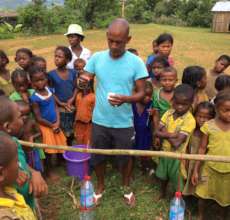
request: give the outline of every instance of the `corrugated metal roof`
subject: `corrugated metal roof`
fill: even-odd
[[[216,3],[211,10],[211,11],[216,12],[230,12],[230,1],[220,1]]]

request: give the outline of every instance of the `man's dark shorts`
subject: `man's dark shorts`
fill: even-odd
[[[135,135],[134,129],[133,127],[127,128],[110,128],[106,127],[96,124],[93,123],[92,130],[92,134],[91,138],[92,144],[92,148],[97,149],[132,149],[133,147]],[[108,157],[108,155],[106,155],[92,154],[90,162],[92,166],[94,166],[106,161]],[[131,156],[114,156],[114,160],[115,159],[118,166],[119,167],[125,166],[129,160]]]

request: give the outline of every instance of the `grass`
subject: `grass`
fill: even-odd
[[[201,65],[208,69],[212,67],[216,58],[220,55],[225,53],[229,54],[230,42],[230,34],[223,34],[211,33],[209,29],[176,27],[170,26],[165,26],[153,24],[145,25],[131,25],[131,31],[132,39],[128,46],[136,48],[139,52],[140,56],[145,60],[147,56],[151,53],[151,41],[163,32],[168,32],[173,34],[175,41],[172,53],[175,61],[175,66],[178,70],[180,76],[183,68],[188,65]],[[169,198],[159,202],[156,199],[159,193],[159,186],[154,179],[147,176],[143,176],[137,168],[135,170],[135,178],[132,186],[137,198],[137,203],[135,208],[131,209],[124,204],[122,197],[122,191],[120,187],[120,176],[113,170],[109,167],[106,178],[106,192],[103,198],[102,204],[96,210],[96,220],[155,220],[157,216],[163,215],[163,219],[167,219],[169,203]],[[49,183],[49,195],[41,200],[41,203],[45,220],[60,220],[79,219],[79,210],[73,207],[72,199],[69,197],[68,192],[70,189],[71,178],[66,176],[64,169],[60,169],[59,172],[63,178],[59,182],[55,183]],[[15,51],[19,48],[23,47],[27,47],[31,49],[33,53],[38,55],[43,56],[47,59],[48,69],[54,68],[53,59],[53,51],[57,45],[68,45],[66,38],[62,35],[48,35],[46,36],[33,36],[19,37],[15,39],[4,40],[0,40],[0,48],[6,51],[10,59],[10,63],[9,67],[12,71],[16,66],[14,62]],[[88,30],[86,33],[86,38],[84,42],[84,46],[92,50],[93,52],[107,48],[105,30]],[[193,219],[195,219],[196,207],[193,202],[190,206],[192,211]],[[75,184],[74,190],[77,199],[79,197],[79,184]],[[216,219],[216,212],[210,214],[209,220]],[[191,204],[188,201],[186,205]],[[95,177],[92,179],[95,181]]]
[[[145,25],[131,25],[131,31],[132,39],[128,46],[136,48],[139,52],[140,56],[145,60],[147,56],[151,53],[151,41],[163,32],[168,32],[173,34],[175,41],[172,54],[175,60],[175,65],[180,75],[184,67],[188,65],[201,65],[208,69],[212,67],[216,58],[220,55],[225,53],[228,54],[230,46],[230,34],[214,33],[210,32],[210,29],[199,28],[179,27],[151,24]],[[46,36],[32,36],[20,37],[15,39],[3,40],[0,41],[0,48],[4,50],[9,54],[11,62],[10,63],[10,69],[13,69],[16,65],[14,62],[15,51],[21,47],[27,47],[33,50],[34,54],[43,56],[47,59],[48,69],[54,68],[53,59],[53,54],[54,48],[58,45],[69,45],[64,35],[48,35]],[[94,52],[100,50],[107,48],[105,30],[88,30],[86,33],[86,37],[83,45]]]

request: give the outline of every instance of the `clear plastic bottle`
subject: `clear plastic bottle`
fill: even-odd
[[[170,204],[170,207],[169,220],[184,220],[185,207],[185,203],[182,197],[182,193],[181,192],[177,192],[176,191],[175,196],[172,200]]]
[[[94,218],[94,211],[95,205],[93,195],[94,197],[94,189],[93,185],[90,180],[91,180],[91,177],[89,176],[85,176],[80,190],[80,220],[93,220]]]

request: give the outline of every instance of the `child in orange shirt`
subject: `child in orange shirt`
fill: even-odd
[[[88,82],[84,75],[80,75],[77,81],[78,93],[76,97],[75,105],[76,109],[75,122],[75,135],[77,143],[78,144],[82,144],[86,145],[89,144],[90,140],[92,123],[92,115],[95,104],[95,95],[93,91],[93,82],[92,80]]]

